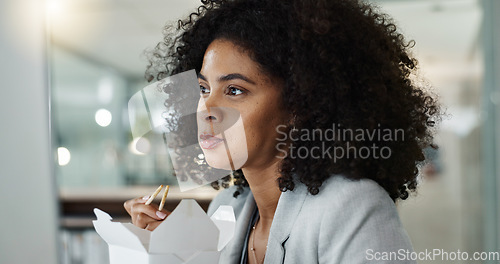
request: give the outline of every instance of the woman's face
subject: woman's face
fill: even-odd
[[[263,73],[259,68],[258,64],[251,59],[246,51],[227,40],[218,39],[212,42],[208,47],[205,53],[201,70],[198,77],[201,95],[198,107],[198,139],[208,164],[213,167],[223,169],[256,168],[265,167],[277,161],[280,153],[276,147],[278,135],[276,128],[281,124],[285,124],[287,115],[283,110],[280,96],[282,87],[282,82],[276,80]]]

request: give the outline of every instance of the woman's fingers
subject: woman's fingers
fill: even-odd
[[[171,213],[165,210],[158,211],[158,205],[154,204],[147,205],[145,204],[149,197],[139,197],[141,198],[132,199],[125,202],[124,206],[126,210],[132,218],[132,223],[137,226],[144,229],[150,230],[152,231]]]
[[[135,215],[135,217],[132,217],[132,220],[133,224],[139,227],[144,229],[149,226],[149,225],[154,226],[154,223],[158,223],[158,224],[162,222],[162,220],[158,220],[147,215],[142,213],[138,213],[140,214]]]
[[[124,206],[128,214],[132,216],[132,207],[136,204],[145,204],[146,202],[149,198],[149,196],[145,196],[143,197],[132,199],[125,201]]]

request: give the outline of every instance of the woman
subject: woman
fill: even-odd
[[[233,206],[237,219],[236,235],[223,251],[220,263],[351,263],[379,262],[411,263],[411,243],[399,219],[394,203],[416,189],[418,167],[424,160],[422,149],[430,145],[434,125],[439,118],[440,110],[435,100],[415,81],[416,61],[408,52],[409,45],[387,16],[376,13],[371,6],[355,0],[296,0],[292,1],[262,0],[237,0],[233,1],[208,1],[186,20],[179,22],[180,34],[166,30],[166,38],[154,49],[146,75],[149,81],[193,69],[198,73],[202,101],[207,109],[225,107],[235,109],[242,115],[248,157],[233,175],[213,184],[217,187],[231,181],[235,185],[221,192],[211,203],[208,215],[224,204]],[[159,212],[154,205],[145,206],[145,199],[137,198],[126,202],[125,206],[135,225],[152,231],[169,214],[165,211]],[[217,157],[216,144],[210,148],[200,142],[207,160]],[[203,119],[209,124],[223,118],[214,111]]]

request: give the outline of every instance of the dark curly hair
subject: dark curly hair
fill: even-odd
[[[436,99],[427,89],[427,85],[417,78],[417,62],[409,52],[415,41],[406,41],[388,16],[377,11],[376,6],[356,0],[240,0],[228,1],[203,1],[201,6],[185,20],[180,20],[177,25],[167,26],[164,31],[165,37],[150,53],[146,77],[148,81],[160,80],[168,76],[193,69],[200,71],[205,51],[210,43],[217,38],[231,41],[248,52],[253,60],[259,64],[263,72],[284,81],[282,96],[286,110],[294,116],[292,133],[297,137],[303,129],[323,131],[338,123],[339,135],[344,131],[362,129],[368,131],[403,131],[405,140],[386,140],[376,137],[365,140],[353,140],[338,137],[328,144],[336,149],[353,155],[335,161],[329,158],[297,157],[287,156],[281,161],[278,182],[281,191],[293,190],[296,183],[305,184],[312,195],[318,194],[323,182],[333,174],[342,174],[351,179],[369,178],[375,181],[385,189],[393,200],[406,199],[411,191],[416,190],[419,167],[425,161],[423,149],[431,146],[436,123],[440,120],[441,111]],[[390,157],[382,159],[374,157],[360,158],[351,150],[375,146],[379,148],[388,147],[391,151]],[[292,141],[289,146],[310,148],[317,145],[318,141]],[[239,170],[235,173],[237,186],[247,186],[243,173]],[[225,188],[232,177],[226,177],[212,184],[215,188],[222,184]]]

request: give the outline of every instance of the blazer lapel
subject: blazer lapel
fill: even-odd
[[[300,211],[307,195],[307,187],[303,184],[296,184],[293,191],[287,191],[282,193],[278,202],[277,208],[272,223],[268,240],[268,247],[266,252],[264,264],[270,264],[283,263],[286,251],[285,244],[290,234],[291,230]]]

